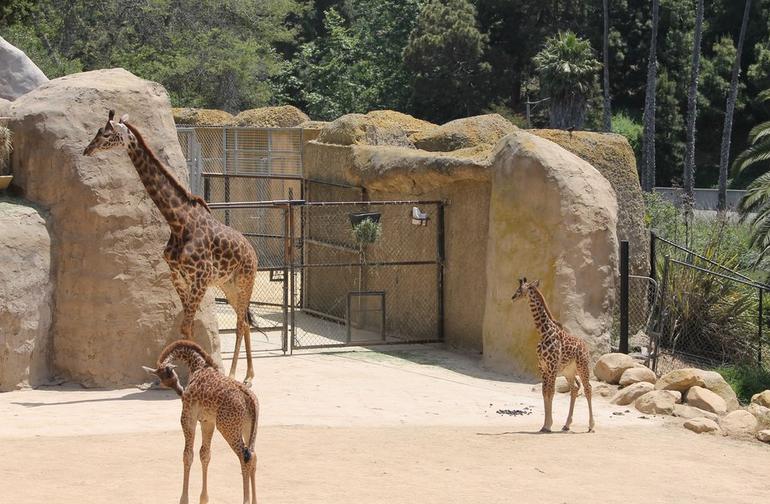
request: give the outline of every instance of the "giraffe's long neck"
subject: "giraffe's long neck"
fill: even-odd
[[[190,375],[210,365],[206,360],[196,349],[186,346],[180,345],[167,355],[162,364],[169,364],[175,361],[182,361],[189,369]]]
[[[129,156],[148,194],[170,226],[172,233],[180,233],[184,227],[186,217],[194,204],[194,198],[178,181],[161,162],[147,145],[141,135],[133,126],[126,124],[128,129],[126,143]]]
[[[536,328],[542,337],[551,334],[553,329],[560,327],[549,310],[544,297],[536,287],[531,287],[529,291],[529,304]]]

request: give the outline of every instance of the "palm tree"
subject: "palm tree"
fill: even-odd
[[[752,0],[746,0],[735,58],[733,65],[730,88],[728,94],[721,146],[718,194],[718,209],[723,211],[726,207],[726,196],[727,176],[732,128],[733,115],[737,98],[738,84],[740,69],[741,54],[744,43],[750,9]]]
[[[704,11],[704,4],[703,0],[697,0],[696,19],[692,57],[690,84],[688,95],[687,130],[687,137],[686,150],[684,164],[684,188],[686,197],[685,200],[690,207],[693,201],[695,162],[695,155],[694,151],[695,143],[695,129],[697,114],[697,93],[700,65],[702,30]]]
[[[739,203],[738,209],[741,214],[741,219],[750,221],[752,228],[750,244],[760,252],[758,263],[770,252],[770,172],[767,172],[756,179],[750,184],[745,195]],[[733,164],[733,173],[737,174],[755,164],[770,160],[770,120],[756,125],[749,133],[749,147],[736,158]],[[758,101],[770,101],[770,89],[759,94]]]
[[[571,31],[567,31],[547,39],[543,48],[533,59],[540,80],[541,88],[550,98],[550,126],[558,129],[581,128],[585,120],[587,103],[600,64],[595,58],[589,41],[580,38]]]
[[[609,6],[608,8],[609,0],[603,0],[603,68],[603,127],[606,132],[612,132],[612,127],[611,102],[609,86]]]
[[[655,119],[657,72],[657,60],[656,51],[659,14],[659,0],[653,0],[652,9],[652,24],[650,48],[648,62],[644,117],[642,184],[643,191],[651,192],[655,184]]]

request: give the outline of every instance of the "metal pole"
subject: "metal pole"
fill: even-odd
[[[295,289],[294,266],[294,221],[293,217],[294,211],[294,207],[288,206],[287,210],[288,214],[288,218],[289,238],[288,242],[289,250],[289,269],[290,281],[289,285],[290,293],[289,299],[290,305],[291,338],[288,346],[289,354],[292,355],[295,342],[295,337],[296,333],[295,326]]]
[[[656,246],[657,236],[655,232],[651,230],[650,235],[650,273],[649,277],[656,280]]]
[[[625,240],[620,242],[620,331],[619,352],[627,354],[629,350],[628,340],[629,324],[629,242]]]
[[[282,348],[284,355],[289,351],[288,333],[288,306],[289,302],[288,289],[289,285],[288,270],[288,265],[290,261],[290,244],[288,243],[289,237],[289,213],[291,210],[290,204],[284,207],[284,253],[283,276],[283,307],[282,311],[283,317],[282,340]]]
[[[445,242],[445,225],[444,204],[440,202],[437,206],[437,277],[438,315],[438,340],[443,342],[445,338],[444,289]]]

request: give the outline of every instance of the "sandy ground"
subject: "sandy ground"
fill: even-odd
[[[573,434],[534,435],[542,421],[542,403],[534,385],[484,371],[476,359],[448,352],[436,346],[389,348],[387,354],[362,350],[255,358],[256,377],[254,388],[260,398],[262,410],[257,447],[259,496],[262,503],[509,503],[756,503],[770,498],[765,472],[770,448],[758,443],[690,433],[675,420],[647,418],[635,411],[609,405],[606,399],[596,398],[597,433],[586,434],[587,414],[584,397],[578,400]],[[89,390],[67,385],[0,394],[0,503],[35,503],[78,504],[116,500],[121,503],[178,502],[181,485],[181,456],[183,440],[179,426],[180,402],[173,393],[161,390]],[[240,476],[236,457],[216,433],[210,470],[211,503],[240,503]],[[555,409],[557,425],[564,420],[569,396],[557,394]],[[191,496],[200,490],[200,468],[197,457],[192,471]],[[531,415],[511,416],[499,414],[498,409],[531,409]],[[239,374],[245,374],[245,362],[239,363]]]

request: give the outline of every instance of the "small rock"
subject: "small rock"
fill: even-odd
[[[555,388],[556,392],[562,393],[566,393],[570,391],[570,386],[567,382],[566,378],[562,376],[557,376],[555,383]]]
[[[720,427],[725,435],[736,436],[742,436],[753,435],[757,429],[757,419],[749,412],[745,410],[736,410],[721,418],[720,423]]]
[[[766,390],[752,396],[751,402],[770,409],[770,390]]]
[[[688,419],[703,417],[707,418],[716,422],[719,420],[719,416],[713,413],[705,411],[693,406],[684,404],[675,404],[673,412],[673,416]]]
[[[770,408],[761,405],[757,403],[752,402],[747,409],[757,420],[760,429],[770,429]]]
[[[640,367],[636,367],[630,368],[624,371],[619,381],[620,386],[627,386],[635,383],[644,382],[648,382],[653,384],[656,382],[657,378],[654,372],[646,367],[642,366]]]
[[[619,353],[609,353],[600,357],[594,368],[594,375],[600,380],[612,384],[618,384],[621,377],[626,370],[637,366],[637,362],[631,357],[625,354]]]
[[[687,393],[687,404],[718,415],[724,415],[727,411],[727,405],[724,399],[717,394],[705,388],[698,386],[692,386]]]
[[[613,396],[617,392],[617,388],[613,386],[603,382],[595,382],[591,381],[592,389],[592,394],[607,398]],[[581,394],[583,390],[581,387]]]
[[[637,398],[634,404],[637,410],[641,411],[642,413],[671,415],[676,401],[675,395],[665,390],[654,390],[644,394]]]
[[[718,432],[720,429],[717,423],[712,420],[708,418],[702,417],[691,419],[684,422],[683,426],[687,429],[697,433],[712,432]]]
[[[646,382],[638,382],[640,383],[633,384],[625,388],[620,390],[614,395],[610,401],[612,404],[621,405],[627,405],[633,403],[636,399],[645,394],[654,390],[654,386],[650,383]]]
[[[762,430],[758,432],[757,432],[756,436],[758,440],[766,443],[770,443],[770,430]]]
[[[655,384],[656,390],[674,390],[684,392],[693,386],[699,386],[703,387],[705,384],[702,376],[704,371],[694,368],[686,368],[672,371],[660,377]]]
[[[682,392],[674,390],[666,390],[666,393],[667,392],[673,396],[676,404],[681,404],[682,402]]]

